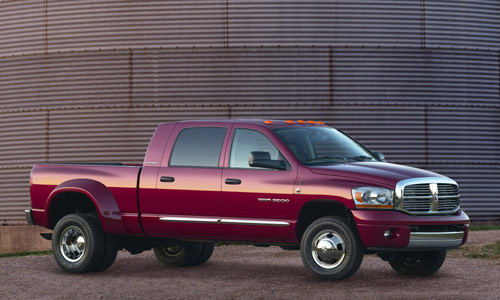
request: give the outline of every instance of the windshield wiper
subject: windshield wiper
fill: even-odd
[[[371,157],[362,155],[358,155],[360,156],[347,157],[347,159],[357,161],[367,161],[369,160],[371,161],[375,160]]]
[[[304,163],[311,163],[319,161],[328,160],[339,160],[339,159],[344,161],[349,158],[347,158],[339,155],[334,155],[336,156],[324,156],[308,160],[303,162]]]

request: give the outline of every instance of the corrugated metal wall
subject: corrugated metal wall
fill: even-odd
[[[476,220],[500,218],[500,118],[500,2],[493,0],[443,1],[332,1],[257,1],[229,0],[207,1],[89,1],[18,0],[0,2],[0,183],[0,224],[24,224],[22,210],[29,207],[29,175],[32,164],[39,162],[141,162],[151,134],[158,123],[173,120],[215,118],[265,118],[322,120],[345,131],[374,150],[384,152],[389,161],[420,167],[445,174],[459,181],[464,207]]]

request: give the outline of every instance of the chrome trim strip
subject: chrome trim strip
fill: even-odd
[[[261,220],[257,220],[237,219],[231,219],[225,218],[227,219],[221,219],[221,223],[224,224],[245,225],[269,226],[289,226],[290,224],[289,222],[281,221]]]
[[[171,216],[167,217],[161,217],[160,220],[166,222],[171,222],[190,223],[219,223],[221,219],[217,218],[199,217],[186,217],[174,216]]]
[[[409,241],[408,248],[423,247],[457,247],[461,245],[464,236],[464,232],[462,231],[460,232],[411,232]]]
[[[166,222],[192,223],[204,223],[221,224],[244,225],[267,226],[289,226],[291,223],[284,221],[264,220],[246,219],[226,218],[220,219],[222,218],[198,217],[171,216],[165,217],[160,217],[160,220]]]

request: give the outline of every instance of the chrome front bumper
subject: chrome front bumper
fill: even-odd
[[[449,248],[457,247],[461,245],[464,237],[464,231],[458,231],[456,232],[411,232],[409,241],[408,248],[430,248],[437,247],[435,248],[451,247]]]

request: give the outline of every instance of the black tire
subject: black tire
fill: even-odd
[[[344,218],[333,216],[321,218],[315,221],[308,226],[302,237],[301,244],[301,255],[304,266],[315,277],[328,280],[339,280],[347,278],[354,274],[360,268],[364,253],[362,244],[357,233]]]
[[[200,255],[197,259],[192,265],[192,266],[196,266],[201,265],[208,261],[212,255],[215,247],[213,243],[203,243]]]
[[[71,214],[62,218],[56,225],[53,233],[52,248],[54,257],[57,263],[62,270],[73,273],[81,273],[94,271],[102,261],[103,256],[103,252],[105,248],[105,238],[100,223],[94,218],[88,215],[82,214]]]
[[[94,271],[96,272],[100,272],[104,271],[110,267],[111,267],[114,262],[115,262],[119,248],[118,242],[115,238],[111,236],[107,236],[106,238],[105,247],[102,260],[101,261]]]
[[[171,245],[153,248],[153,250],[158,260],[163,264],[168,267],[179,267],[192,266],[197,260],[200,256],[202,249],[202,244],[196,243],[191,244]]]
[[[446,250],[439,251],[411,252],[395,253],[389,263],[394,270],[400,274],[407,276],[423,277],[432,275],[440,269],[444,262],[446,257]]]

